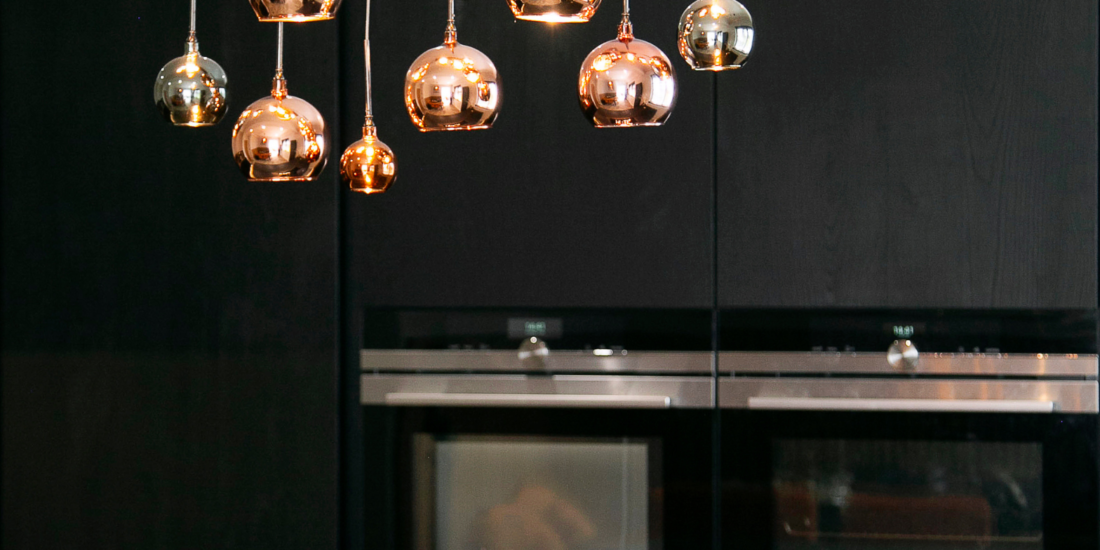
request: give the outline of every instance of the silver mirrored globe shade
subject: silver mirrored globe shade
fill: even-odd
[[[199,127],[214,125],[221,121],[228,110],[227,77],[223,68],[212,59],[203,56],[196,50],[172,60],[163,67],[157,77],[154,87],[154,102],[166,120],[178,126]]]
[[[678,51],[693,70],[722,71],[741,68],[752,52],[755,32],[751,16],[746,8],[735,0],[698,0],[690,5],[682,14],[678,29]]]

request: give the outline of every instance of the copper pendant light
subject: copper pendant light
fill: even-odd
[[[185,55],[174,59],[167,63],[158,74],[154,87],[154,102],[166,119],[174,125],[192,127],[212,126],[222,119],[227,111],[227,77],[221,66],[215,61],[200,54],[195,30],[196,14],[196,0],[191,0],[190,32]]]
[[[290,22],[294,23],[330,20],[334,18],[342,0],[249,0],[260,22]]]
[[[342,178],[348,183],[352,191],[368,194],[385,192],[396,178],[396,159],[392,150],[377,138],[377,130],[373,122],[371,90],[371,63],[369,33],[370,11],[370,0],[366,0],[366,17],[364,47],[366,92],[365,121],[363,129],[363,139],[354,143],[345,150],[340,159],[340,170]]]
[[[278,47],[277,68],[271,95],[254,102],[241,114],[232,131],[232,147],[235,160],[249,181],[268,182],[297,181],[315,181],[325,166],[327,159],[328,130],[320,113],[307,101],[288,95],[286,81],[283,75],[283,23],[278,25]]]
[[[629,17],[629,0],[624,0],[624,11],[616,40],[609,41],[595,48],[583,62],[578,80],[578,96],[583,113],[596,128],[650,126],[660,126],[669,118],[675,103],[677,88],[675,73],[667,56],[658,48],[649,42],[635,39]]]
[[[477,49],[458,43],[454,19],[454,0],[448,0],[449,14],[443,45],[424,52],[414,61],[405,78],[405,102],[411,120],[422,132],[487,129],[491,127],[498,115],[501,107],[501,87],[496,68],[490,59]]]
[[[579,23],[588,22],[599,6],[601,0],[508,0],[509,7],[516,18],[522,20],[552,23]]]
[[[686,8],[681,17],[678,29],[678,49],[685,61],[695,70],[721,71],[741,68],[751,53],[754,41],[754,29],[752,19],[746,8],[736,0],[698,0]]]

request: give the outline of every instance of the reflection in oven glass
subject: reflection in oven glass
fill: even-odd
[[[417,548],[468,550],[588,550],[603,549],[648,550],[650,477],[648,456],[650,443],[633,440],[541,440],[529,438],[480,436],[449,437],[440,441],[422,433],[417,439]]]
[[[982,548],[1027,550],[1042,549],[1042,455],[1039,443],[851,440],[776,440],[773,445],[775,549],[854,549],[937,550]]]

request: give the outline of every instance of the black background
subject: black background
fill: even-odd
[[[44,7],[21,2],[5,6],[2,26],[3,380],[3,548],[332,548],[337,542],[339,390],[354,408],[354,362],[363,308],[371,305],[605,307],[837,307],[1090,308],[1096,307],[1097,4],[1083,0],[896,3],[877,0],[749,3],[757,28],[756,51],[744,70],[726,74],[692,73],[676,54],[673,28],[686,2],[633,2],[635,34],[671,54],[681,87],[676,110],[663,129],[594,130],[583,120],[575,98],[575,75],[586,52],[614,35],[619,6],[607,1],[589,25],[544,27],[512,20],[503,0],[458,1],[459,40],[488,54],[503,74],[504,108],[494,130],[464,134],[418,134],[408,121],[400,95],[404,71],[418,54],[441,43],[446,2],[374,2],[375,105],[381,138],[397,152],[399,177],[390,193],[375,197],[351,196],[339,180],[335,159],[357,136],[362,119],[361,2],[345,0],[338,21],[287,27],[286,71],[291,93],[314,103],[333,127],[329,167],[315,184],[253,184],[241,178],[230,155],[229,136],[235,115],[268,92],[274,67],[275,26],[257,23],[246,2],[199,2],[198,31],[203,53],[222,63],[230,78],[228,119],[213,129],[172,128],[154,109],[150,92],[159,67],[184,52],[189,5],[183,1],[130,0],[110,5],[63,0]]]

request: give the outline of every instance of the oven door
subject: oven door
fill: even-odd
[[[713,548],[713,380],[709,377],[560,375],[548,376],[498,375],[366,375],[362,378],[366,451],[366,495],[365,534],[367,547],[385,549],[448,550],[569,549],[618,549]]]
[[[1056,382],[905,380],[744,378],[730,377],[719,381],[721,415],[723,548],[746,549],[868,549],[937,550],[975,548],[1031,550],[1100,547],[1097,435],[1097,415],[1054,411],[1096,408],[1096,381]]]

